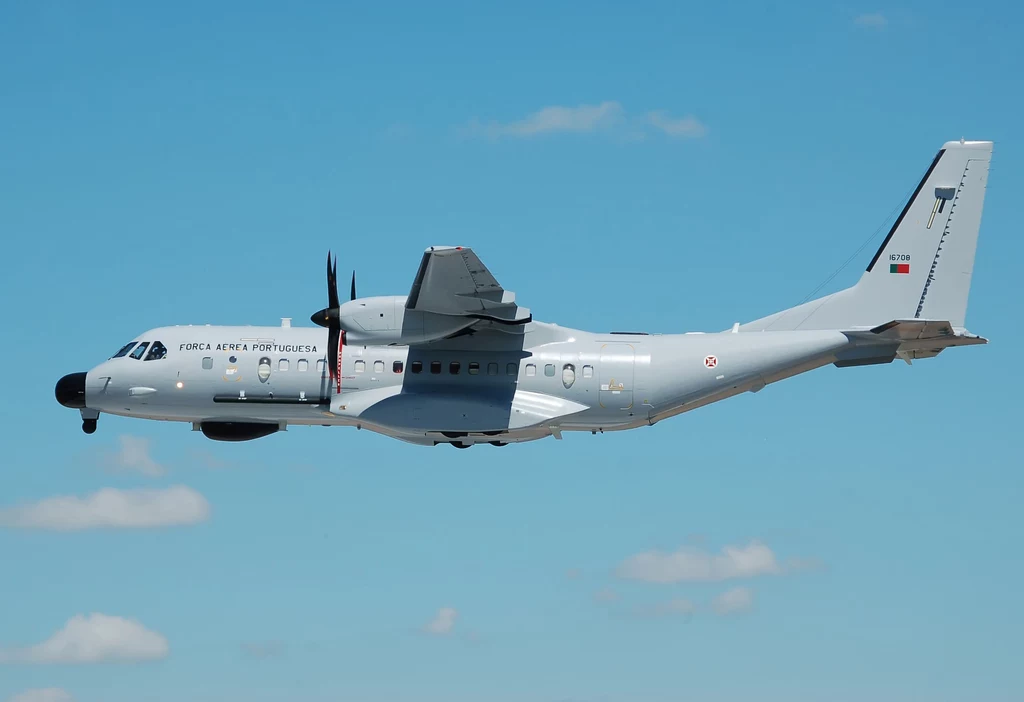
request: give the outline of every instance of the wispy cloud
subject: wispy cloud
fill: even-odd
[[[613,602],[619,599],[619,594],[615,590],[606,587],[599,590],[594,594],[594,601],[601,603],[608,603]]]
[[[451,607],[441,607],[430,621],[424,627],[424,631],[431,634],[441,636],[449,635],[454,629],[458,613],[456,609]]]
[[[145,661],[165,658],[169,652],[168,642],[163,636],[146,628],[136,620],[94,613],[89,615],[77,615],[68,621],[64,627],[44,642],[24,648],[0,649],[0,663],[67,664]]]
[[[643,140],[648,130],[654,130],[674,138],[698,138],[707,134],[707,127],[692,115],[675,118],[662,110],[651,111],[642,116],[629,116],[621,103],[614,101],[606,101],[596,104],[583,104],[575,106],[548,106],[529,114],[522,119],[508,122],[495,121],[483,122],[475,118],[463,129],[467,134],[494,139],[507,138],[531,138],[547,134],[564,133],[616,133],[629,140]]]
[[[125,490],[106,488],[82,497],[74,496],[55,496],[36,502],[0,509],[0,527],[60,531],[74,531],[103,528],[117,529],[148,528],[198,524],[209,518],[210,505],[202,495],[189,487],[175,486],[161,489],[143,489]]]
[[[232,468],[237,467],[238,463],[220,458],[206,449],[192,449],[188,454],[190,463],[213,470]]]
[[[785,570],[787,573],[804,572],[820,572],[828,569],[824,562],[816,558],[808,558],[792,557],[785,560]]]
[[[59,688],[41,688],[27,690],[8,698],[8,702],[73,702],[73,697],[66,690]]]
[[[746,546],[726,546],[717,554],[708,553],[692,547],[683,547],[672,553],[652,551],[637,554],[626,559],[617,569],[616,574],[622,578],[655,583],[710,582],[780,573],[781,569],[772,550],[758,541],[752,541]]]
[[[720,594],[713,599],[712,603],[712,607],[716,614],[722,615],[736,613],[748,610],[753,606],[754,595],[751,589],[744,587],[735,587]]]
[[[853,22],[857,26],[862,28],[879,30],[885,28],[888,24],[888,19],[884,14],[877,13],[870,13],[862,14],[854,18]]]
[[[264,659],[277,657],[283,655],[285,647],[282,641],[266,641],[264,642],[246,642],[241,645],[242,651],[247,657],[258,659]]]
[[[136,472],[149,477],[159,477],[165,474],[165,468],[152,458],[150,440],[146,438],[127,435],[120,435],[118,450],[102,453],[102,462],[109,469],[120,472]]]
[[[707,135],[707,127],[695,117],[691,115],[675,118],[671,117],[664,111],[653,111],[647,113],[646,120],[654,128],[673,138],[699,138]]]
[[[693,614],[698,611],[698,606],[691,600],[684,598],[673,598],[673,599],[651,605],[645,605],[638,607],[635,611],[637,615],[647,617],[688,616]]]
[[[582,104],[574,107],[560,106],[548,106],[530,114],[521,120],[503,123],[495,121],[483,123],[475,119],[470,122],[468,129],[471,133],[482,135],[490,138],[513,137],[532,137],[544,134],[563,132],[592,132],[610,129],[623,121],[624,113],[622,105],[615,101],[607,101],[594,105]]]
[[[394,123],[387,126],[382,132],[382,136],[387,139],[398,140],[407,138],[415,134],[415,128],[411,125],[407,123]]]

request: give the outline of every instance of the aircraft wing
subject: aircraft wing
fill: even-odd
[[[406,303],[406,309],[448,316],[473,318],[501,326],[519,326],[532,320],[529,309],[516,305],[514,293],[503,288],[471,248],[436,246],[425,251]]]

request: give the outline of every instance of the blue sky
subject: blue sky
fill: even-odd
[[[327,4],[6,2],[0,11],[0,225],[6,402],[0,405],[0,699],[21,702],[425,701],[596,702],[1024,699],[1021,526],[1019,262],[1024,259],[1016,208],[1023,187],[1021,8],[1008,2],[871,4],[516,4]],[[143,329],[173,323],[276,324],[281,316],[304,320],[324,303],[323,259],[329,247],[359,273],[361,295],[406,293],[424,246],[470,244],[537,318],[586,329],[719,330],[795,304],[839,267],[901,204],[943,142],[960,137],[996,141],[967,325],[993,342],[914,364],[817,372],[641,430],[492,449],[426,449],[347,429],[299,428],[245,445],[216,445],[184,427],[102,417],[97,435],[83,435],[77,415],[55,404],[51,387],[63,373],[89,369]],[[881,239],[879,234],[824,291],[854,283]],[[40,526],[82,515],[64,531],[33,527],[16,515],[41,515]],[[147,529],[160,513],[179,523]]]

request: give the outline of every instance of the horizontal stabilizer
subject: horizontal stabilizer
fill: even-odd
[[[943,347],[979,344],[987,343],[987,339],[972,334],[964,330],[955,330],[948,321],[914,319],[908,320],[894,320],[878,326],[872,329],[871,333],[887,338],[897,339],[903,342],[911,342],[926,341],[930,343],[941,341]]]
[[[845,333],[855,345],[848,359],[840,359],[839,366],[860,365],[890,361],[897,356],[909,363],[913,360],[934,357],[948,347],[986,344],[989,340],[960,329],[955,329],[948,321],[940,320],[907,319],[890,321],[867,331]]]

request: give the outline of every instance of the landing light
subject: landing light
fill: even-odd
[[[176,387],[179,389],[183,388],[183,382],[179,381],[176,383]]]

